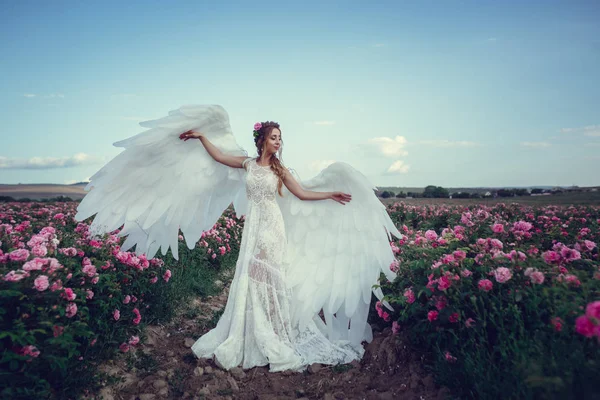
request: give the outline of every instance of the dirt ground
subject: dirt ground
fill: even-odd
[[[215,325],[226,302],[228,290],[225,286],[221,295],[196,300],[167,326],[148,326],[146,339],[137,346],[137,352],[124,354],[102,366],[100,370],[107,374],[106,386],[99,393],[89,395],[87,399],[125,400],[194,399],[382,399],[445,399],[449,394],[449,390],[436,386],[433,376],[425,371],[422,358],[417,352],[411,351],[407,341],[402,335],[392,335],[389,327],[382,332],[374,332],[374,340],[366,346],[365,354],[361,362],[335,366],[313,364],[303,373],[287,371],[271,374],[266,366],[244,370],[237,368],[227,371],[218,368],[212,360],[197,359],[189,349],[196,339]]]

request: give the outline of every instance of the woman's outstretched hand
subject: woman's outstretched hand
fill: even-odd
[[[194,130],[189,130],[179,135],[179,138],[182,140],[186,141],[189,139],[200,139],[203,135],[202,133],[193,131]]]
[[[343,205],[348,202],[351,201],[351,196],[352,195],[341,192],[333,192],[330,198],[335,201]]]

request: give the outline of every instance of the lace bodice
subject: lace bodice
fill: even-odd
[[[256,204],[266,201],[276,201],[278,178],[269,166],[262,166],[258,164],[256,159],[249,159],[243,163],[245,163],[247,171],[246,190],[248,199]]]

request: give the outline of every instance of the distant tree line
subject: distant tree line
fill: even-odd
[[[376,192],[377,195],[382,198],[456,198],[461,198],[465,199],[472,198],[509,197],[526,196],[533,194],[551,193],[552,194],[563,193],[560,189],[547,190],[535,188],[530,191],[524,188],[500,189],[492,191],[488,191],[484,193],[480,192],[475,192],[471,193],[467,192],[456,192],[450,193],[449,190],[440,186],[430,185],[425,188],[423,192],[406,192],[401,191],[397,193],[388,190]]]

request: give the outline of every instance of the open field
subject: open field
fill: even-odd
[[[60,196],[67,196],[75,200],[78,200],[83,198],[87,192],[84,191],[85,184],[64,185],[62,184],[18,184],[14,185],[4,184],[0,184],[0,196],[9,196],[16,199],[27,198],[34,200],[39,200],[53,198]]]
[[[516,203],[533,206],[536,205],[542,206],[549,205],[587,205],[600,206],[600,192],[572,192],[570,193],[562,193],[544,196],[531,196],[505,197],[473,199],[455,199],[433,198],[415,198],[411,199],[401,198],[395,198],[381,199],[384,204],[388,205],[397,202],[402,202],[413,205],[438,205],[442,204],[455,205],[471,205],[476,204],[492,206],[499,203],[506,203],[504,204]]]

